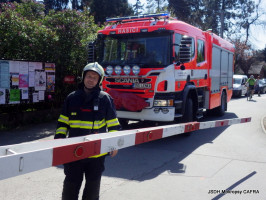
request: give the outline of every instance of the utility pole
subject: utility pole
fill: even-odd
[[[220,33],[220,37],[223,38],[224,26],[224,19],[225,5],[225,0],[222,1],[221,14],[221,26]]]

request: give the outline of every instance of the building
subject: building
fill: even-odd
[[[259,74],[260,78],[264,78],[266,74],[265,73],[266,68],[266,64],[263,60],[263,62],[253,63],[250,67],[250,68],[248,72],[248,76],[253,75],[254,75],[254,76],[256,79]]]

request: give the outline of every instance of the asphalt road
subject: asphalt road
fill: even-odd
[[[252,121],[248,123],[196,131],[190,137],[176,136],[120,150],[116,158],[106,158],[106,169],[102,180],[101,191],[101,200],[185,200],[221,199],[226,200],[236,199],[247,200],[259,200],[266,199],[266,136],[263,130],[263,119],[266,115],[266,93],[260,97],[255,96],[253,101],[248,102],[246,98],[232,99],[228,106],[228,111],[223,118],[252,117]],[[0,200],[6,200],[57,200],[61,198],[62,185],[64,177],[62,166],[57,166],[28,174],[0,181]],[[0,133],[0,145],[5,145],[31,141],[52,139],[56,124],[56,122],[27,127],[18,130]],[[222,118],[206,117],[203,121],[217,120]]]

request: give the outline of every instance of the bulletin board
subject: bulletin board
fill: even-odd
[[[31,103],[44,102],[49,94],[55,93],[55,64],[53,63],[34,62],[22,61],[0,60],[0,105],[12,104]]]

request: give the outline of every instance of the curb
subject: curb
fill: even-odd
[[[261,121],[261,126],[265,134],[266,134],[266,117],[263,117]]]

